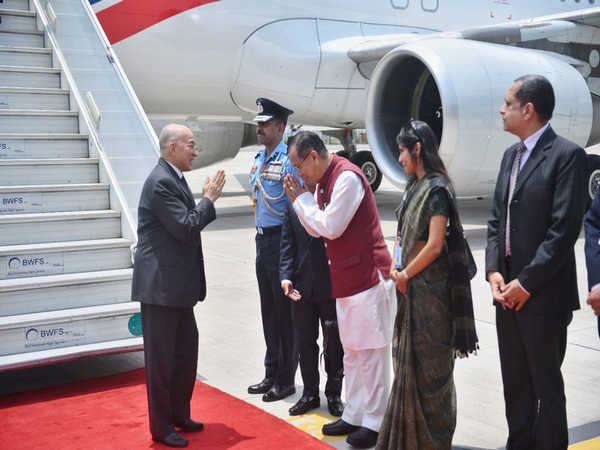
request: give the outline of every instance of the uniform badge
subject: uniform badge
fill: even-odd
[[[285,168],[281,161],[275,161],[263,166],[261,170],[260,178],[264,180],[275,181],[282,181],[283,179]]]

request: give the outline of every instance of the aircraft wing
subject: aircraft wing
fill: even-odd
[[[361,67],[372,67],[388,53],[399,46],[412,42],[439,38],[464,39],[503,45],[510,45],[552,51],[560,55],[577,57],[571,54],[564,44],[599,45],[600,41],[600,7],[545,16],[514,22],[509,22],[499,25],[477,27],[453,31],[421,35],[402,35],[393,37],[369,39],[349,49],[348,57]],[[361,73],[369,74],[372,70],[362,68]],[[545,40],[548,42],[544,45],[532,45]]]

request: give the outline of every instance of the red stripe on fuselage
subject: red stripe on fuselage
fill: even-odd
[[[220,0],[124,0],[119,3],[97,13],[97,17],[112,45],[157,24],[171,17],[194,8],[210,3],[215,2]]]

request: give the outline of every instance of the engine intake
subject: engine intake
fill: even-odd
[[[576,69],[546,53],[512,47],[465,40],[441,38],[421,41],[400,46],[390,52],[379,62],[372,76],[367,98],[366,125],[370,145],[376,161],[382,171],[391,182],[400,187],[405,185],[407,176],[398,161],[399,152],[395,139],[402,125],[411,118],[427,122],[440,142],[440,154],[451,176],[458,195],[465,197],[492,195],[504,149],[515,142],[516,137],[504,131],[502,118],[499,112],[508,89],[519,76],[534,73],[544,74],[550,81],[555,89],[556,103],[552,124],[557,133],[584,146],[588,143],[593,123],[593,112],[591,96],[585,80]]]

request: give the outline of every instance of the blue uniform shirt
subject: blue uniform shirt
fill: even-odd
[[[266,148],[264,148],[256,155],[255,160],[250,173],[250,184],[252,188],[252,199],[256,202],[255,207],[255,222],[257,227],[266,228],[282,225],[286,206],[286,195],[283,189],[283,179],[288,174],[292,174],[298,178],[297,172],[289,159],[287,146],[282,140],[265,162]],[[264,194],[259,187],[259,183],[264,189]]]

